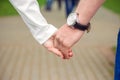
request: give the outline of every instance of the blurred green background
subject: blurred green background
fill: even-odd
[[[7,16],[12,15],[16,15],[17,13],[10,3],[9,2],[8,0],[1,0],[0,5],[0,16]],[[106,1],[103,5],[104,7],[109,9],[118,14],[120,14],[120,6],[119,8],[120,4],[119,6],[120,0],[106,0]],[[38,0],[38,1],[41,7],[42,6],[45,4],[46,0]]]
[[[0,16],[7,16],[14,15],[18,14],[11,4],[10,4],[9,0],[1,0],[0,5]],[[38,1],[41,7],[42,6],[45,4],[46,0],[38,0]]]
[[[107,8],[120,15],[120,0],[106,0],[106,2],[102,5],[106,8]]]

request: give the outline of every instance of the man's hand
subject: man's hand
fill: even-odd
[[[68,59],[73,56],[73,53],[71,48],[75,43],[79,41],[81,37],[84,33],[84,31],[80,31],[80,30],[69,27],[67,24],[63,25],[49,40],[44,43],[44,47],[45,47],[50,51],[54,53],[64,59]]]
[[[47,48],[48,51],[52,52],[58,56],[64,59],[68,59],[73,56],[71,55],[73,54],[71,49],[70,48],[68,53],[65,53],[70,55],[68,57],[64,57],[63,53],[58,49],[54,46],[55,35],[54,37],[54,34],[51,38],[46,41],[43,45],[46,49]],[[58,45],[60,44],[56,45],[56,46],[60,46]]]
[[[69,27],[66,23],[65,25],[64,25],[58,30],[54,36],[55,36],[54,43],[55,48],[56,48],[60,51],[61,51],[62,54],[64,58],[69,58],[70,55],[72,55],[74,54],[70,54],[68,53],[72,51],[71,48],[75,43],[79,41],[81,37],[84,33],[84,31],[80,31],[80,30]]]

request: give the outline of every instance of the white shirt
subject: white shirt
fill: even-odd
[[[26,24],[30,30],[35,39],[41,44],[42,44],[46,41],[56,32],[57,28],[56,28],[52,25],[47,23],[47,22],[43,16],[42,15],[40,11],[38,2],[35,0],[9,0],[11,3],[15,8],[21,16]]]

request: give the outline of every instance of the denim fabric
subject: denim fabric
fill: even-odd
[[[52,7],[53,0],[47,0],[46,9],[47,10],[49,10],[50,11]]]
[[[78,4],[79,0],[65,0],[66,12],[66,17],[68,17],[68,16],[72,11],[77,4]]]
[[[65,0],[66,10],[66,17],[71,13],[75,5],[75,0]]]
[[[119,30],[118,38],[117,49],[116,54],[115,67],[115,71],[114,80],[120,80],[120,32]]]

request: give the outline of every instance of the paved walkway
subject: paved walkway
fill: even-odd
[[[0,20],[0,80],[113,80],[113,67],[111,63],[114,62],[114,57],[111,51],[110,50],[111,46],[112,46],[116,45],[116,41],[117,35],[116,37],[120,24],[119,26],[120,19],[117,15],[103,8],[101,8],[97,13],[95,17],[92,20],[92,29],[90,33],[88,34],[86,33],[80,41],[75,45],[73,49],[74,51],[74,57],[69,60],[63,60],[52,54],[47,51],[35,41],[28,29],[25,25],[22,20],[19,16],[9,17],[1,17]],[[64,9],[60,10],[59,12],[55,6],[53,12],[46,13],[46,11],[42,11],[42,12],[47,19],[49,23],[51,23],[59,27],[64,23],[65,23]]]

